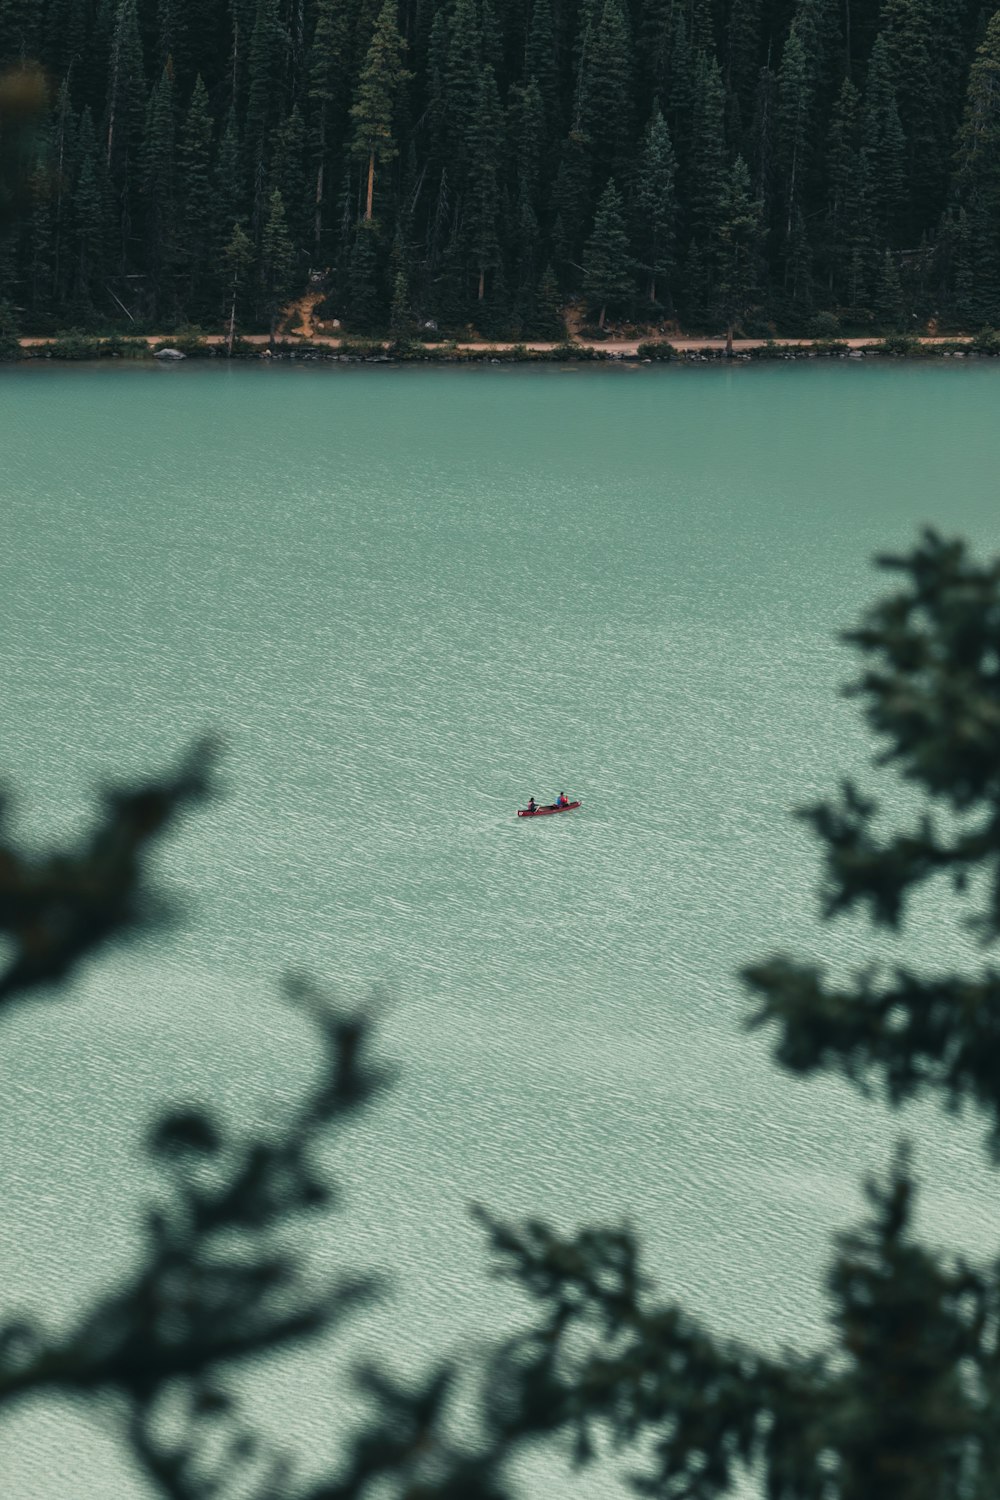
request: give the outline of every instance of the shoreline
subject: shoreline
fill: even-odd
[[[1000,357],[1000,335],[988,333],[926,336],[889,335],[882,338],[808,339],[734,339],[728,354],[725,338],[629,339],[553,341],[455,341],[394,343],[387,340],[324,336],[250,334],[237,339],[229,356],[226,335],[181,333],[175,335],[93,336],[75,333],[48,337],[25,337],[14,341],[17,350],[6,362],[121,360],[157,359],[165,363],[179,358],[354,363],[561,363],[578,362],[646,364],[665,363],[754,363],[774,360],[897,358],[918,359]]]

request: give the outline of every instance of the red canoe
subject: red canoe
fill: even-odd
[[[518,810],[517,816],[523,818],[566,812],[577,809],[582,803],[578,800],[569,803],[566,807],[560,807],[554,804],[537,807],[533,810]]]

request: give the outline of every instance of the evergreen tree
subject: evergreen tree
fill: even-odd
[[[383,305],[380,293],[376,222],[362,219],[357,225],[353,237],[348,276],[348,314],[351,328],[363,332],[376,332],[382,323]]]
[[[732,0],[726,32],[724,79],[727,94],[734,96],[738,102],[742,118],[747,121],[752,117],[754,93],[760,66],[761,24],[761,0]]]
[[[183,285],[181,300],[187,315],[200,316],[211,308],[211,291],[216,281],[213,251],[216,247],[212,174],[212,146],[214,129],[209,107],[208,93],[199,74],[196,80],[181,133],[178,154],[182,210],[177,227],[177,252],[178,272]]]
[[[966,224],[964,277],[968,291],[966,305],[969,313],[977,323],[1000,324],[1000,11],[991,20],[969,76],[964,115],[957,142],[957,189]]]
[[[38,59],[41,30],[42,7],[38,0],[0,0],[0,64],[15,62],[33,62]]]
[[[826,176],[828,195],[824,241],[830,288],[844,295],[852,253],[863,243],[863,210],[861,144],[861,99],[850,79],[845,79],[832,114],[827,146]]]
[[[963,71],[960,8],[946,0],[887,0],[881,15],[881,30],[906,145],[905,233],[909,243],[915,243],[922,228],[936,223],[944,207],[954,135],[957,125]]]
[[[252,242],[241,224],[237,222],[232,226],[232,232],[223,252],[226,280],[228,324],[227,352],[231,358],[236,333],[238,312],[242,304],[245,290],[249,284],[254,259]]]
[[[893,253],[887,249],[882,257],[875,299],[875,312],[880,324],[884,330],[897,331],[901,328],[903,320],[903,295],[898,271]]]
[[[354,124],[353,150],[355,155],[366,167],[366,204],[364,217],[367,222],[372,220],[376,164],[384,165],[396,159],[398,150],[393,131],[393,118],[400,92],[410,77],[403,65],[405,43],[398,32],[396,0],[384,0],[361,74],[351,113]]]
[[[737,158],[728,178],[720,207],[717,309],[726,327],[727,355],[731,355],[735,325],[745,316],[751,305],[760,296],[763,235],[761,204],[752,195],[749,170],[742,158]]]
[[[43,328],[51,318],[55,308],[55,242],[53,212],[52,175],[46,161],[48,151],[37,162],[29,177],[28,186],[28,200],[25,228],[25,294],[34,328]]]
[[[510,197],[516,207],[510,236],[512,261],[516,270],[516,283],[522,300],[536,280],[536,255],[540,237],[542,210],[541,187],[546,140],[545,133],[545,115],[541,91],[533,80],[525,86],[512,88],[508,110],[507,138],[511,145],[512,167]]]
[[[627,21],[618,0],[605,0],[584,61],[577,111],[580,131],[588,143],[592,167],[592,181],[600,183],[615,175],[624,181],[629,174],[633,108],[633,89],[630,39]]]
[[[647,129],[637,174],[636,191],[637,224],[635,238],[639,263],[647,274],[649,302],[655,303],[659,300],[670,302],[667,280],[674,266],[676,207],[674,189],[676,165],[668,129],[657,103]]]
[[[270,336],[274,340],[280,316],[295,287],[295,249],[288,231],[284,204],[280,190],[276,187],[272,190],[268,213],[262,233],[260,256],[260,307],[269,324]]]
[[[814,139],[815,55],[810,55],[810,43],[815,44],[814,36],[803,37],[799,24],[801,10],[796,16],[784,48],[778,73],[778,141],[783,180],[783,227],[787,254],[790,261],[793,228],[801,218]]]
[[[217,149],[212,175],[213,187],[212,238],[213,256],[222,257],[227,246],[231,244],[236,223],[244,225],[249,203],[243,189],[243,154],[235,109],[230,109],[224,130]]]
[[[143,203],[146,244],[146,260],[151,272],[154,317],[172,314],[175,302],[173,280],[176,267],[178,215],[174,85],[169,66],[165,68],[150,96],[142,149],[141,191]]]
[[[75,262],[72,289],[74,303],[84,316],[93,312],[101,285],[111,269],[109,264],[111,229],[109,219],[110,193],[104,152],[100,149],[89,110],[85,109],[81,120],[78,143],[79,166],[73,193],[72,209],[75,246]]]
[[[439,148],[450,179],[460,192],[464,187],[467,162],[467,144],[471,136],[477,108],[482,52],[482,38],[480,20],[475,0],[455,0],[447,26],[447,41],[440,87],[441,93],[439,102],[440,132]]]
[[[467,147],[468,165],[468,189],[465,209],[464,230],[477,284],[477,301],[481,303],[485,297],[487,272],[495,270],[499,263],[498,215],[499,203],[499,152],[501,140],[501,112],[493,71],[488,65],[482,70],[477,108]]]
[[[267,157],[274,129],[281,116],[284,97],[283,77],[288,47],[288,36],[281,22],[279,0],[257,0],[247,56],[248,86],[243,141],[252,192],[254,228],[259,231],[267,206]]]
[[[146,88],[136,0],[117,0],[109,63],[105,134],[105,155],[108,177],[117,198],[117,253],[119,270],[126,269],[132,249],[133,226],[138,210],[138,194],[146,110]]]
[[[536,336],[545,339],[564,340],[566,336],[566,327],[559,293],[558,282],[552,267],[547,266],[539,279],[530,320],[530,332]]]
[[[301,114],[296,105],[274,132],[270,156],[270,180],[272,185],[280,188],[286,210],[289,232],[295,244],[305,246],[310,242],[313,226],[312,222],[313,204],[307,169],[307,134]]]
[[[634,294],[633,263],[625,226],[622,200],[613,180],[609,180],[599,202],[592,232],[585,249],[583,267],[583,289],[591,312],[599,312],[598,325],[603,330],[608,308],[619,311],[625,308]]]
[[[717,275],[716,257],[719,243],[719,231],[727,178],[724,120],[724,99],[720,69],[716,63],[703,58],[699,65],[688,176],[690,241],[688,255],[687,295],[692,308],[703,315],[714,297]]]
[[[555,139],[559,121],[559,85],[558,58],[552,12],[551,0],[533,0],[525,50],[524,75],[526,84],[535,86],[538,92],[545,126],[551,139]]]
[[[313,124],[314,191],[313,238],[314,257],[319,261],[327,206],[328,185],[331,169],[330,155],[342,131],[343,101],[348,92],[347,71],[349,36],[349,13],[345,0],[319,0],[309,64],[308,94]]]
[[[861,152],[866,181],[873,232],[879,250],[897,245],[906,192],[906,145],[899,116],[889,65],[888,51],[884,38],[880,36],[873,49],[864,91],[861,127]]]
[[[573,278],[573,266],[578,261],[590,209],[591,185],[591,166],[587,140],[577,131],[571,131],[564,143],[551,197],[553,220],[552,242],[556,260],[571,285]]]
[[[106,119],[106,159],[109,170],[121,178],[126,177],[130,162],[134,165],[140,152],[145,120],[146,88],[136,0],[117,0],[109,62]]]

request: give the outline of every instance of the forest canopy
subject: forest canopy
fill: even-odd
[[[1000,14],[974,0],[670,0],[179,0],[0,0],[0,73],[34,69],[47,95],[41,124],[18,148],[24,186],[17,230],[0,241],[0,295],[27,333],[61,329],[219,327],[235,307],[242,327],[266,328],[310,286],[323,295],[322,313],[351,332],[477,330],[485,336],[562,336],[561,306],[578,299],[593,324],[611,317],[711,331],[735,322],[750,334],[922,329],[1000,324]]]

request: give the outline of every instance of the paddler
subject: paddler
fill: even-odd
[[[557,797],[555,805],[557,808],[562,809],[568,807],[569,803],[565,792],[560,792]]]
[[[528,813],[533,813],[537,810],[536,807],[536,802],[533,796],[529,800],[527,810]]]

